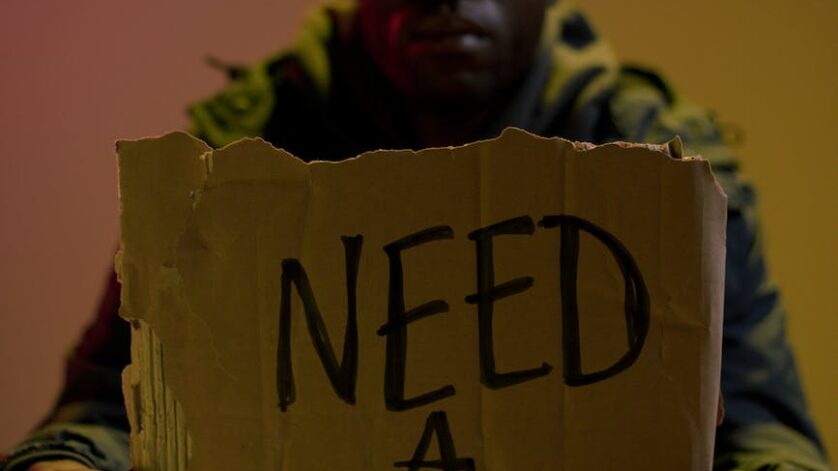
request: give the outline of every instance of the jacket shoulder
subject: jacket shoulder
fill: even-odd
[[[660,73],[648,68],[632,65],[624,65],[621,69],[615,84],[613,93],[608,101],[608,114],[620,139],[636,142],[663,143],[679,136],[684,144],[684,155],[698,155],[710,162],[716,177],[728,196],[730,208],[735,209],[753,202],[753,192],[751,186],[741,179],[738,160],[724,126],[719,123],[714,112],[706,108],[682,99]]]
[[[221,147],[241,138],[259,136],[264,137],[271,120],[284,95],[289,94],[322,97],[326,96],[331,85],[330,43],[351,12],[351,4],[347,2],[337,2],[314,10],[307,17],[294,43],[289,47],[252,66],[222,66],[231,80],[229,84],[214,96],[198,101],[187,108],[192,122],[191,132],[214,147]]]

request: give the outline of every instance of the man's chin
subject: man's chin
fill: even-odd
[[[492,81],[486,79],[482,77],[476,77],[466,74],[452,74],[442,77],[438,77],[434,80],[418,84],[415,96],[417,100],[422,104],[440,111],[460,112],[484,107],[491,99],[495,91]]]

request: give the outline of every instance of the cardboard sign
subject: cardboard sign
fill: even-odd
[[[122,249],[117,262],[123,286],[122,315],[134,323],[133,362],[123,378],[131,422],[134,465],[137,470],[369,471],[464,470],[519,471],[544,470],[709,470],[711,465],[720,365],[726,202],[705,161],[672,158],[654,147],[588,146],[509,130],[497,139],[457,148],[373,152],[348,161],[306,163],[258,139],[241,141],[216,151],[184,133],[118,144],[122,209]]]

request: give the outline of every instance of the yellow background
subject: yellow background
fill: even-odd
[[[833,140],[838,130],[838,2],[828,0],[768,1],[739,0],[686,2],[663,0],[635,0],[627,3],[608,0],[580,0],[622,59],[654,65],[668,77],[683,97],[717,111],[720,121],[741,126],[745,139],[738,151],[745,173],[758,190],[769,268],[782,291],[789,314],[789,330],[812,410],[834,462],[838,449],[838,316],[838,252],[836,246],[838,235],[838,150]]]
[[[116,170],[112,144],[115,139],[152,135],[185,126],[183,111],[186,104],[219,88],[225,80],[201,63],[208,52],[227,60],[253,61],[289,43],[302,15],[316,0],[177,0],[54,2],[5,0],[0,18],[0,242],[0,451],[20,440],[48,408],[60,385],[62,358],[93,313],[117,242]],[[654,65],[668,76],[683,96],[716,110],[721,120],[741,126],[746,138],[739,151],[746,172],[759,189],[770,267],[783,290],[790,313],[790,329],[814,414],[833,456],[838,454],[838,423],[836,353],[838,278],[836,268],[836,152],[833,140],[838,122],[838,92],[835,61],[838,42],[838,2],[834,0],[710,0],[687,2],[667,0],[580,0],[623,59]]]

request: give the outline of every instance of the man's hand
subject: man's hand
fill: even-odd
[[[56,461],[48,461],[36,463],[30,466],[26,471],[97,471],[76,461],[68,460],[60,460]]]

